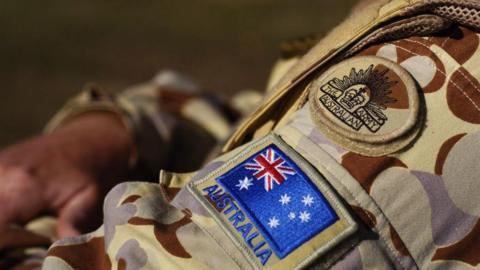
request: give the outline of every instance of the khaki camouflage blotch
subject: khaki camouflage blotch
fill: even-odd
[[[50,247],[42,269],[254,269],[255,265],[245,256],[245,251],[230,238],[207,208],[185,187],[189,183],[195,183],[220,168],[268,133],[275,133],[298,155],[318,172],[342,201],[358,226],[354,235],[331,248],[303,268],[363,269],[480,269],[480,162],[480,38],[478,32],[480,21],[479,1],[430,0],[426,1],[382,0],[366,2],[356,9],[354,14],[302,58],[280,63],[273,77],[272,88],[263,104],[236,131],[225,148],[227,152],[207,164],[197,173],[187,174],[161,173],[159,184],[137,182],[125,183],[115,187],[105,199],[104,212],[104,225],[94,232],[80,237],[60,240]],[[363,152],[354,146],[361,140],[353,140],[356,130],[335,136],[349,139],[340,141],[328,134],[309,107],[316,101],[307,87],[332,66],[348,62],[353,57],[380,58],[407,72],[415,83],[419,101],[419,111],[410,137],[399,136],[399,141],[409,143],[392,146],[387,142],[374,142],[384,153]],[[136,115],[149,119],[156,116],[157,89],[153,88],[122,103],[116,102],[112,106],[128,116],[135,134],[146,136]],[[168,138],[168,129],[156,120],[152,138]],[[209,131],[211,137],[218,138],[223,130]],[[298,261],[286,257],[285,265],[293,265]],[[148,159],[144,152],[139,151],[139,160]],[[162,110],[164,117],[174,112]],[[148,157],[159,158],[159,152]],[[175,155],[162,158],[175,159]],[[389,119],[396,120],[393,113]]]

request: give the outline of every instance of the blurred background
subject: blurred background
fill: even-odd
[[[157,71],[167,68],[182,72],[194,79],[206,90],[219,92],[227,96],[237,90],[248,88],[263,90],[272,64],[280,55],[279,44],[283,41],[313,34],[319,38],[344,18],[356,0],[317,1],[309,0],[176,0],[149,0],[137,1],[117,0],[86,0],[80,1],[42,0],[1,0],[0,6],[0,148],[40,132],[45,123],[65,101],[69,97],[80,91],[86,83],[95,82],[112,92],[120,91],[127,86],[150,79]]]

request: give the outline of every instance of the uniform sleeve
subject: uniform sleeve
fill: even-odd
[[[209,238],[192,220],[192,213],[186,210],[182,211],[170,205],[171,200],[190,177],[173,176],[161,177],[160,184],[140,182],[127,182],[120,184],[112,189],[105,199],[104,207],[104,225],[94,232],[79,237],[62,239],[51,246],[44,261],[42,269],[204,269],[239,269],[233,260],[228,257],[222,255],[224,251]],[[174,177],[173,181],[163,182],[162,179]]]
[[[135,140],[136,146],[131,155],[130,166],[136,176],[147,177],[157,176],[159,168],[178,171],[188,171],[198,168],[215,145],[226,138],[234,121],[242,114],[250,110],[259,99],[259,93],[250,91],[245,92],[230,101],[217,96],[202,92],[197,85],[187,78],[177,73],[170,71],[164,71],[155,76],[151,81],[131,87],[115,95],[110,94],[99,87],[94,85],[87,86],[82,92],[70,100],[52,119],[47,125],[45,131],[51,132],[66,122],[79,115],[90,112],[110,112],[120,116]]]
[[[354,241],[331,247],[326,256],[312,262],[311,268],[353,269],[473,269],[479,266],[480,220],[478,173],[478,155],[480,147],[480,90],[478,60],[480,44],[479,27],[469,28],[474,25],[466,19],[478,16],[460,14],[478,14],[479,8],[470,8],[474,2],[462,1],[413,1],[409,4],[400,0],[383,5],[383,1],[369,1],[373,7],[352,18],[334,32],[343,38],[328,39],[296,64],[298,69],[286,67],[286,81],[296,78],[302,78],[297,88],[286,88],[309,94],[304,86],[315,80],[313,76],[302,76],[311,64],[319,63],[322,51],[331,56],[341,40],[353,36],[342,30],[374,20],[382,23],[358,42],[348,44],[349,49],[343,58],[381,59],[382,63],[389,61],[408,72],[417,85],[413,87],[422,98],[422,117],[417,119],[420,133],[402,149],[376,156],[350,149],[353,145],[333,140],[341,136],[328,136],[314,120],[309,107],[313,99],[304,99],[304,95],[297,95],[300,106],[282,115],[280,121],[286,124],[271,127],[296,153],[321,174],[347,206],[359,227]],[[232,156],[242,151],[237,147],[206,166],[197,174],[160,177],[160,184],[124,183],[114,188],[106,199],[105,225],[96,232],[82,237],[57,242],[51,247],[43,269],[121,269],[125,264],[135,268],[172,269],[250,269],[256,266],[250,260],[247,246],[226,234],[225,223],[217,222],[211,215],[225,215],[219,204],[209,206],[212,211],[206,211],[206,202],[192,196],[190,191],[184,188],[187,182],[197,184],[212,178],[212,173],[225,164],[229,166],[236,161]],[[267,121],[271,119],[268,114],[276,114],[282,109],[288,109],[286,99],[292,99],[292,95],[279,96],[273,87],[270,111],[261,106],[257,117],[250,122],[251,131],[259,131],[255,121]],[[271,262],[281,266],[307,267],[289,256]],[[358,72],[348,66],[342,79],[346,81]],[[440,14],[448,19],[425,17],[423,12]],[[241,134],[251,132],[245,127],[238,138],[252,138]],[[325,72],[327,65],[317,66],[319,73]],[[383,15],[400,14],[398,18],[382,17]],[[378,143],[383,148],[389,145],[387,141]],[[282,72],[272,77],[274,84]],[[419,15],[407,21],[406,15]],[[315,250],[307,249],[311,256]],[[458,2],[466,6],[455,6]]]

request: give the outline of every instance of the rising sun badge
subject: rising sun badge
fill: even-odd
[[[319,99],[323,106],[327,109],[337,118],[346,125],[357,131],[363,126],[375,134],[385,123],[388,119],[384,112],[388,103],[396,103],[396,99],[390,96],[392,92],[391,88],[398,82],[396,81],[390,81],[386,74],[389,70],[386,68],[382,70],[374,68],[374,65],[370,65],[366,70],[362,69],[357,70],[354,68],[351,69],[349,76],[345,75],[342,79],[337,77],[332,79],[321,86],[320,90],[324,93]]]

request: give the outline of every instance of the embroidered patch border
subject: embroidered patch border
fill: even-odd
[[[361,142],[383,144],[394,140],[409,132],[417,124],[420,104],[418,90],[412,77],[403,67],[389,60],[374,56],[357,56],[341,62],[333,66],[312,80],[308,87],[312,118],[320,126],[324,126],[344,137]],[[403,96],[402,106],[388,109],[390,105],[396,105],[402,103],[395,98],[392,89],[396,89],[396,95]],[[383,131],[388,122],[391,126],[387,130]],[[370,132],[359,132],[362,127]],[[388,78],[395,75],[396,79]],[[388,116],[388,112],[394,116]]]
[[[357,229],[357,225],[343,205],[341,201],[333,191],[323,176],[277,135],[271,134],[251,144],[216,170],[199,180],[188,184],[187,188],[209,213],[255,269],[299,269],[307,265],[353,234]],[[297,243],[281,250],[277,247],[269,234],[264,229],[260,228],[259,223],[242,201],[232,194],[221,180],[226,174],[262,151],[273,146],[297,167],[325,199],[325,204],[330,207],[333,213],[333,218],[321,226],[317,226],[317,230]],[[243,217],[246,222],[239,227],[234,215],[226,216],[227,202],[244,212]],[[205,189],[212,189],[214,185],[223,188],[227,195],[218,200],[213,201],[210,190],[207,197]],[[252,224],[257,231],[246,236],[238,229],[247,224]],[[268,246],[274,253],[267,251]],[[265,183],[265,189],[269,188]],[[258,239],[252,240],[255,236]],[[267,177],[264,182],[267,183]]]
[[[421,94],[414,79],[404,67],[387,59],[376,56],[356,56],[337,63],[315,77],[307,86],[308,98],[307,106],[310,110],[310,115],[319,130],[328,138],[348,150],[365,156],[376,157],[396,152],[410,146],[412,142],[416,139],[424,127],[426,110]]]

